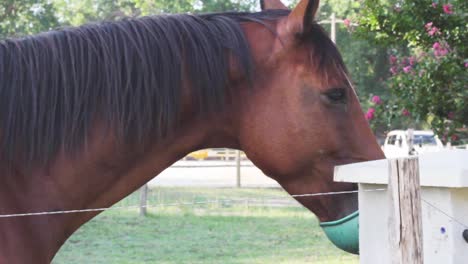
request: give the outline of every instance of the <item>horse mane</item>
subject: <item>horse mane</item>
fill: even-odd
[[[235,12],[198,15],[187,14],[154,16],[91,24],[78,27],[71,27],[21,38],[0,41],[0,153],[4,162],[23,162],[25,167],[48,162],[62,149],[69,153],[75,153],[84,146],[91,127],[97,122],[102,122],[114,131],[121,142],[143,144],[164,139],[169,134],[175,130],[180,121],[182,80],[187,79],[197,114],[217,111],[223,107],[229,93],[227,89],[229,82],[228,71],[230,54],[234,57],[246,78],[251,79],[255,73],[249,46],[240,24],[244,22],[257,22],[269,27],[264,21],[277,19],[290,13],[283,10],[273,10],[256,13],[239,13]]]

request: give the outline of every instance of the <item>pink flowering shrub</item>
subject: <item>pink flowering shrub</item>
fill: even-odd
[[[421,53],[412,60],[404,57],[396,59],[398,63],[390,67],[391,77],[387,80],[392,97],[389,101],[396,105],[395,109],[401,109],[401,115],[395,113],[394,117],[404,117],[418,119],[427,123],[440,135],[447,133],[446,139],[450,140],[450,135],[455,134],[456,129],[468,125],[468,113],[466,105],[468,101],[468,91],[466,84],[467,69],[457,56],[456,52],[451,52],[445,44],[438,43],[434,43],[432,47],[433,53]]]
[[[355,30],[355,34],[388,48],[390,52],[388,60],[388,68],[389,72],[386,82],[391,96],[377,105],[371,98],[372,109],[367,110],[366,117],[372,126],[381,119],[388,119],[389,127],[396,122],[400,125],[409,120],[430,126],[439,136],[447,141],[453,140],[458,128],[468,127],[468,48],[466,36],[466,13],[468,9],[468,0],[453,0],[448,3],[420,1],[398,1],[398,12],[394,12],[396,8],[387,1],[363,0],[362,10],[360,16],[356,20],[359,25]]]

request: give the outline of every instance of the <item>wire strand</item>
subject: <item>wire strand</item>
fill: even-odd
[[[463,224],[462,222],[453,217],[436,206],[426,200],[422,198],[421,199],[421,200],[434,209],[435,209],[453,221],[464,227],[468,229],[468,225]]]
[[[102,208],[84,209],[73,210],[51,211],[38,212],[30,213],[8,214],[0,215],[0,218],[25,217],[26,216],[37,216],[50,215],[65,214],[80,213],[93,212],[106,211],[115,210],[130,209],[143,208],[163,206],[170,206],[187,205],[202,204],[215,203],[227,201],[239,201],[242,199],[223,199],[219,200],[213,200],[197,202],[170,203],[166,204],[148,205],[150,204],[144,205],[120,206],[106,207]]]
[[[230,202],[255,201],[259,200],[244,198],[239,198],[237,199],[221,199],[204,201],[196,202],[189,202],[173,203],[150,205],[149,204],[145,205],[119,206],[107,207],[101,208],[83,209],[71,210],[53,211],[49,211],[29,213],[7,214],[0,215],[0,218],[12,218],[16,217],[39,216],[49,215],[70,214],[76,213],[97,212],[116,210],[131,209],[144,208],[155,207],[174,206],[189,205],[204,204],[224,202]],[[330,192],[307,194],[302,194],[292,195],[290,196],[296,198],[305,197],[312,197],[323,196],[336,195],[349,194],[363,192],[368,192],[385,191],[388,189],[382,188],[380,189],[376,189],[356,190],[350,191]],[[450,219],[465,228],[468,228],[468,225],[463,224],[463,223],[450,215],[431,203],[421,197],[421,200],[434,209],[438,211],[443,214]],[[278,196],[279,197],[268,197],[264,198],[262,200],[283,198]]]
[[[26,213],[8,214],[4,214],[0,215],[0,218],[9,218],[18,217],[35,216],[54,215],[65,214],[80,213],[95,212],[99,212],[111,210],[117,210],[137,208],[153,207],[162,206],[169,206],[188,205],[210,203],[214,203],[230,201],[246,201],[250,200],[241,198],[239,199],[227,199],[197,202],[170,203],[168,204],[146,205],[120,206],[106,207],[102,208],[80,209],[72,210],[50,211],[36,212]],[[337,195],[354,193],[358,193],[358,190],[354,190],[352,191],[331,192],[321,193],[306,194],[290,195],[295,198],[298,197],[307,197],[322,196]],[[372,190],[360,190],[365,192],[374,191],[383,191],[386,189],[376,189]],[[274,199],[279,197],[271,197]]]
[[[360,190],[346,191],[332,192],[320,193],[308,194],[304,194],[290,195],[293,197],[305,197],[324,196],[332,195],[345,194],[349,194],[363,192],[368,192],[381,191],[385,191],[386,189],[382,188],[384,189],[378,189]]]

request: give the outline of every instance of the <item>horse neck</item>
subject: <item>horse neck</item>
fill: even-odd
[[[173,163],[192,151],[209,147],[238,147],[231,110],[205,116],[189,115],[170,136],[141,152],[135,152],[118,145],[113,137],[105,129],[95,126],[83,153],[72,157],[62,154],[46,168],[25,172],[19,169],[4,178],[5,184],[0,185],[0,214],[8,214],[43,211],[55,211],[109,207],[137,189]],[[16,254],[18,250],[30,253],[36,263],[48,263],[68,237],[80,226],[98,214],[98,212],[26,217],[22,218],[0,219],[0,230],[4,233],[0,237],[0,248],[5,249],[4,253],[0,253],[0,260],[22,258],[24,254]],[[36,241],[33,246],[28,241]],[[25,232],[20,230],[30,230]]]

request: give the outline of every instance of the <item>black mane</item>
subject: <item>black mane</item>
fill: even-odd
[[[265,24],[264,20],[273,20],[286,15],[288,11],[275,10],[256,13],[223,13],[200,15],[166,15],[91,24],[73,28],[68,28],[27,37],[0,41],[0,152],[3,161],[26,162],[25,166],[50,161],[62,147],[66,152],[74,152],[83,146],[94,122],[103,122],[114,131],[121,141],[127,143],[144,143],[162,139],[176,128],[180,120],[180,102],[183,74],[189,80],[194,104],[199,114],[215,111],[223,107],[227,93],[229,53],[233,55],[247,78],[252,78],[254,69],[249,45],[239,23],[249,21]]]

